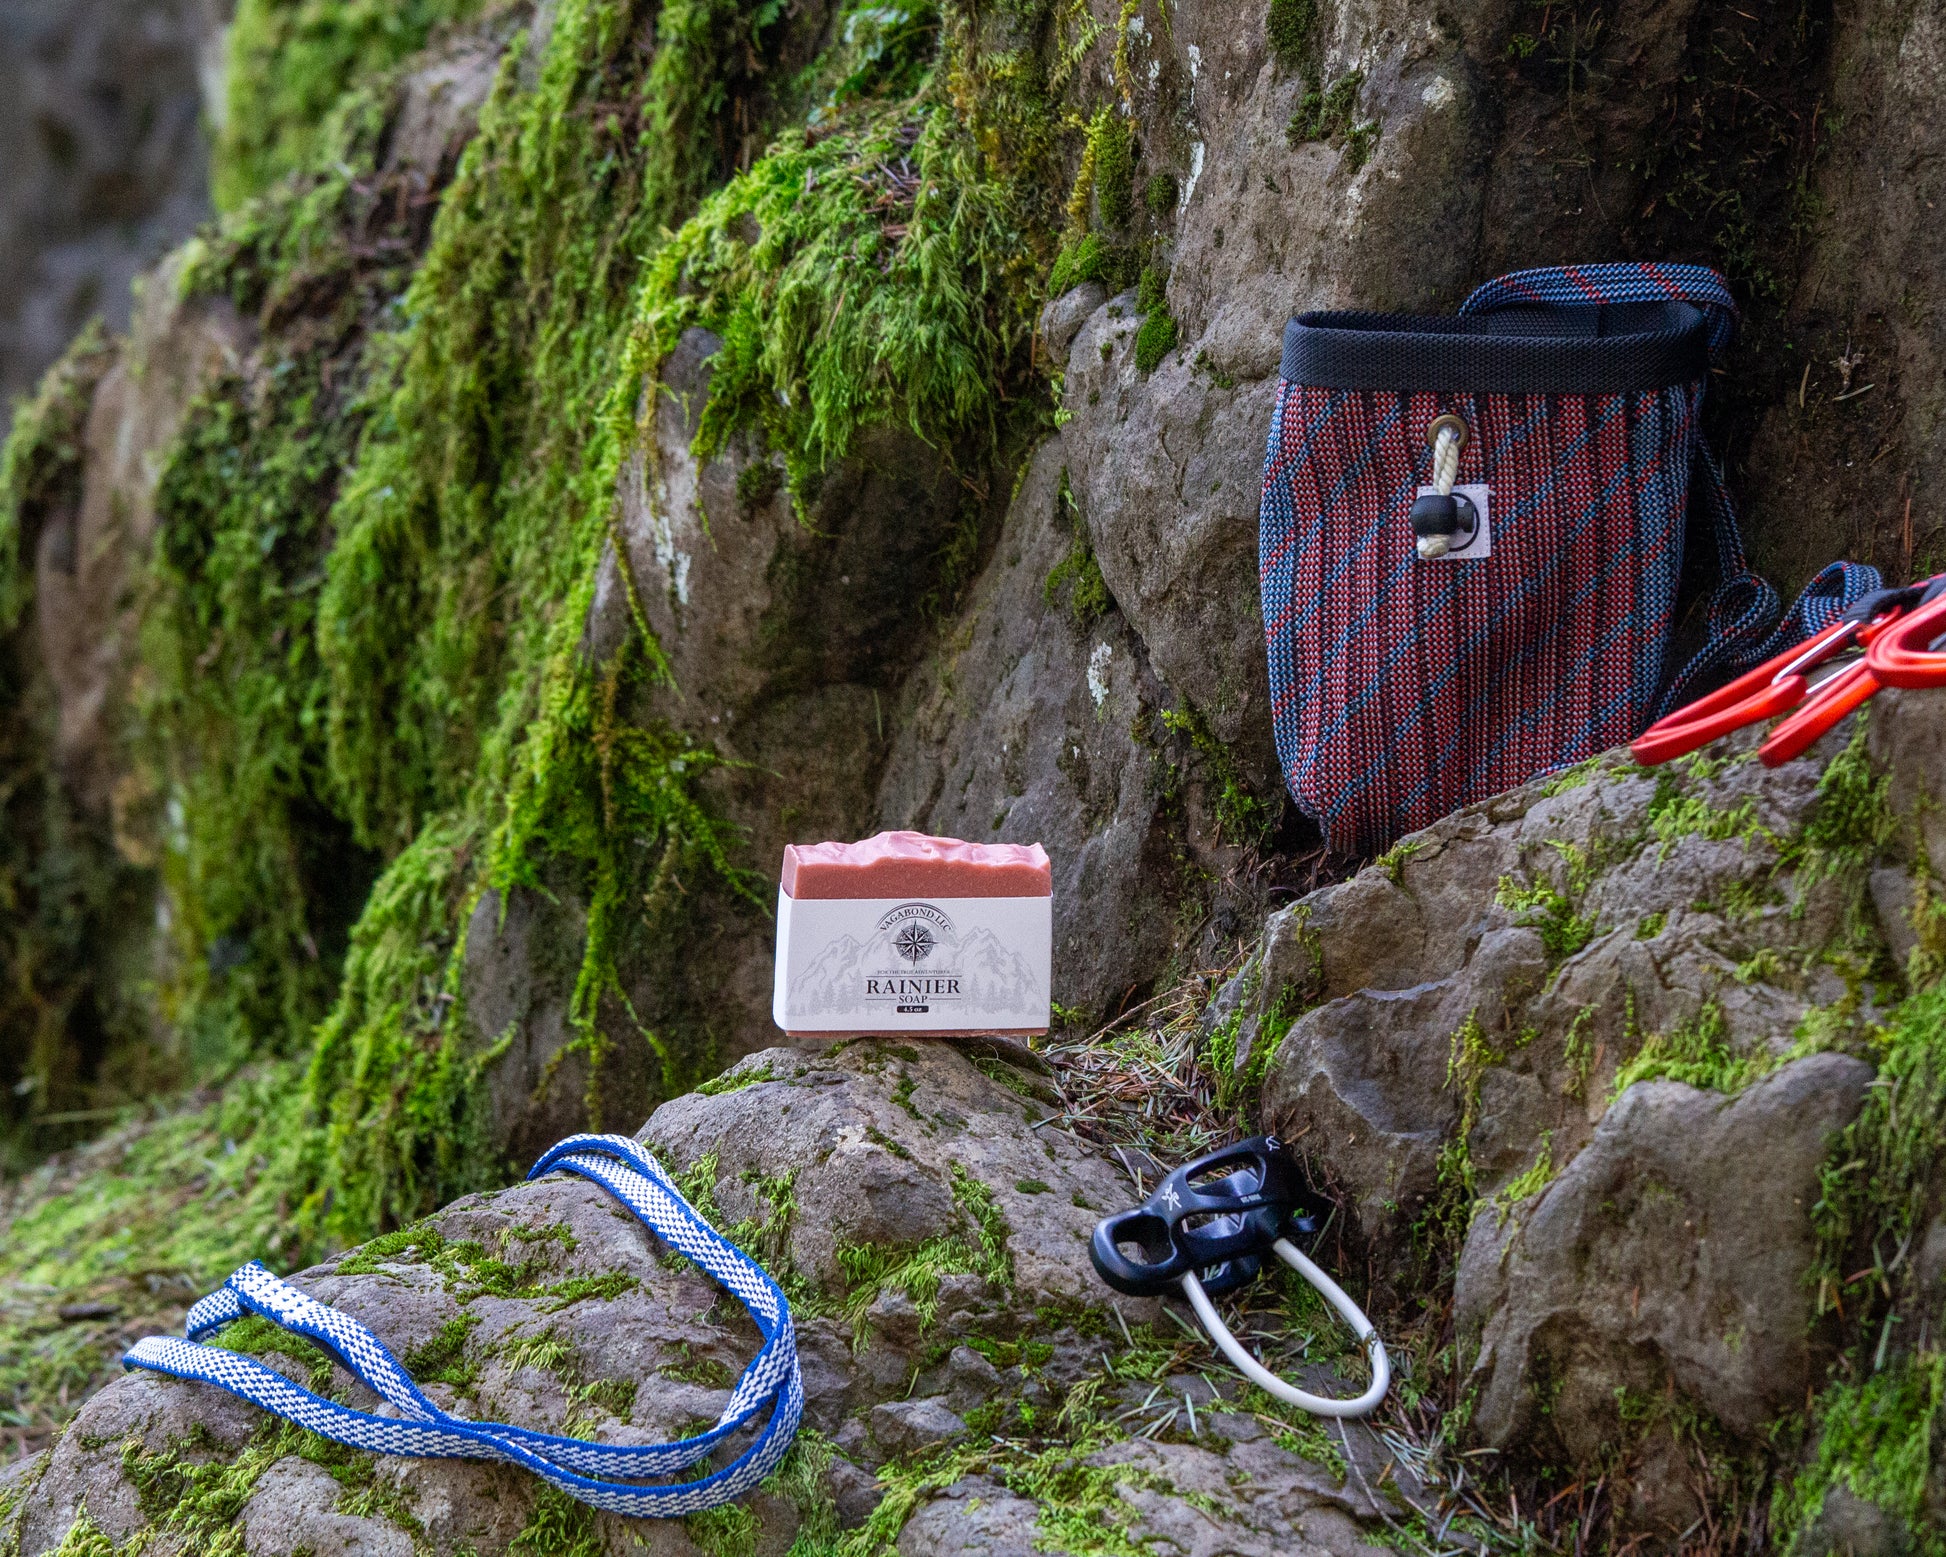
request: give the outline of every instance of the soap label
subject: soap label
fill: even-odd
[[[779,1027],[792,1032],[910,1032],[1047,1029],[1050,1015],[1051,897],[904,899],[793,899],[779,888],[773,1017]]]

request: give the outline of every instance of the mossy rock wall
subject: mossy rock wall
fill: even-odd
[[[1936,162],[1924,100],[1941,52],[1928,15],[1902,6],[1521,6],[1134,0],[837,8],[736,0],[384,7],[246,0],[233,27],[213,226],[151,277],[127,340],[84,339],[14,426],[0,498],[0,629],[5,631],[0,1059],[10,1153],[28,1163],[181,1084],[215,1089],[132,1157],[134,1177],[173,1171],[199,1130],[236,1144],[184,1192],[223,1198],[221,1237],[156,1228],[155,1265],[192,1289],[247,1251],[296,1262],[506,1181],[533,1148],[571,1127],[627,1128],[739,1055],[767,1046],[767,922],[782,841],[902,825],[1054,848],[1062,1021],[1087,1033],[1227,961],[1326,867],[1275,771],[1254,571],[1258,469],[1284,318],[1301,307],[1446,308],[1499,269],[1596,257],[1702,259],[1728,273],[1746,319],[1706,418],[1744,492],[1753,550],[1785,591],[1844,553],[1899,574],[1928,567],[1935,321],[1921,235]],[[1454,923],[1493,922],[1501,951],[1546,987],[1513,998],[1593,1092],[1654,1031],[1702,1083],[1767,1067],[1831,991],[1776,980],[1753,942],[1751,982],[1644,1016],[1608,991],[1561,992],[1603,920],[1594,879],[1540,834],[1513,865],[1452,889]],[[1488,1141],[1445,1071],[1420,1077],[1425,1118],[1383,1175],[1319,1164],[1359,1188],[1358,1235],[1377,1247],[1415,1217],[1399,1194],[1496,1193],[1540,1175],[1540,1137]],[[74,1347],[31,1346],[9,1388],[43,1436],[114,1340],[105,1326]],[[62,1251],[127,1235],[50,1200],[11,1258],[44,1283]],[[1282,1097],[1269,1043],[1210,1018],[1241,1080]],[[1549,1102],[1555,1168],[1599,1130],[1599,1111]],[[1331,998],[1383,987],[1389,920],[1364,938],[1365,973]],[[1253,1011],[1254,1033],[1322,1021],[1290,1004]],[[122,1277],[90,1256],[59,1279],[115,1292]],[[1891,995],[1845,1008],[1854,1025],[1890,1020]]]

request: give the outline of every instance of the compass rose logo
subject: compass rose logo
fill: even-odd
[[[935,937],[923,922],[913,921],[907,923],[894,938],[894,946],[899,955],[912,964],[916,965],[930,956],[936,945]]]

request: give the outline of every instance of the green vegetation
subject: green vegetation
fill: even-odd
[[[1864,1328],[1881,1313],[1892,1288],[1885,1274],[1920,1232],[1933,1175],[1946,1154],[1946,983],[1918,992],[1901,1005],[1881,1035],[1877,1077],[1856,1119],[1837,1137],[1821,1174],[1820,1195],[1812,1214],[1820,1251],[1813,1271],[1820,1312],[1839,1311]]]
[[[99,954],[130,874],[116,860],[112,845],[77,817],[49,763],[51,699],[30,668],[35,655],[30,636],[36,560],[47,526],[74,519],[88,401],[112,357],[101,331],[86,329],[44,378],[34,397],[18,401],[0,460],[0,737],[0,1162],[22,1161],[64,1139],[26,1121],[91,1110],[104,1078],[90,1075],[69,1034],[78,1028],[101,1040],[127,1040],[144,1027],[140,1015],[126,1009]],[[58,531],[48,538],[51,557],[75,550],[78,539]],[[150,1078],[137,1072],[120,1078],[123,1095],[139,1092]]]
[[[837,1261],[845,1282],[844,1294],[836,1301],[835,1312],[853,1327],[854,1345],[862,1349],[866,1338],[867,1310],[883,1291],[899,1291],[914,1303],[922,1326],[930,1326],[937,1312],[940,1282],[948,1274],[977,1274],[1002,1291],[1012,1286],[1011,1267],[1006,1248],[1006,1224],[989,1188],[955,1168],[952,1195],[967,1226],[929,1239],[913,1249],[873,1244],[842,1244],[837,1251]],[[813,1298],[805,1305],[810,1312],[833,1307]]]
[[[278,178],[316,163],[355,98],[424,44],[440,22],[464,17],[481,8],[477,0],[240,0],[227,41],[226,107],[217,138],[213,190],[218,206],[226,211],[267,190]]]
[[[56,1191],[16,1206],[0,1256],[0,1279],[26,1299],[0,1318],[0,1411],[32,1436],[43,1436],[66,1415],[61,1402],[79,1399],[98,1378],[121,1337],[115,1314],[101,1322],[63,1324],[54,1311],[65,1303],[105,1303],[129,1324],[154,1311],[158,1294],[200,1294],[218,1285],[238,1264],[257,1256],[286,1267],[303,1263],[307,1246],[292,1225],[291,1211],[303,1199],[317,1169],[314,1140],[303,1129],[303,1095],[284,1072],[274,1069],[232,1081],[219,1101],[170,1114],[94,1149],[87,1176],[73,1193]]]
[[[1270,0],[1266,20],[1266,31],[1273,53],[1284,68],[1313,76],[1317,69],[1317,0]]]
[[[1790,1555],[1809,1549],[1805,1540],[1832,1490],[1838,1487],[1894,1516],[1915,1539],[1914,1550],[1930,1557],[1946,1552],[1946,1539],[1932,1515],[1927,1489],[1935,1474],[1934,1449],[1946,1393],[1946,1354],[1924,1350],[1854,1383],[1840,1381],[1829,1386],[1815,1404],[1816,1446],[1808,1464],[1794,1476],[1780,1480],[1772,1500],[1771,1527],[1778,1551]]]
[[[1495,1195],[1496,1205],[1504,1212],[1512,1210],[1521,1202],[1538,1194],[1552,1182],[1557,1171],[1553,1155],[1553,1131],[1542,1131],[1540,1146],[1535,1161],[1528,1169],[1504,1185]]]
[[[1067,592],[1066,609],[1075,626],[1085,632],[1114,606],[1076,503],[1067,469],[1063,468],[1058,481],[1056,496],[1056,518],[1073,535],[1069,551],[1048,573],[1042,594],[1047,605],[1055,607],[1064,588]]]
[[[1580,914],[1577,905],[1599,868],[1597,862],[1575,845],[1555,841],[1552,846],[1562,859],[1564,887],[1542,877],[1523,887],[1510,876],[1502,878],[1496,890],[1496,902],[1516,913],[1518,924],[1537,930],[1550,961],[1558,963],[1579,952],[1601,931],[1593,917]]]
[[[1731,1048],[1727,1023],[1719,1003],[1706,1000],[1696,1015],[1667,1034],[1651,1034],[1633,1057],[1621,1066],[1610,1093],[1614,1100],[1638,1081],[1664,1079],[1734,1095],[1782,1064],[1782,1059],[1767,1052],[1745,1053]]]
[[[300,355],[278,362],[262,395],[235,377],[223,378],[190,407],[158,487],[152,607],[144,617],[144,659],[151,672],[139,707],[153,768],[179,819],[156,844],[174,916],[175,973],[162,998],[197,1074],[217,1073],[259,1051],[294,1052],[305,1043],[337,989],[350,924],[361,909],[374,872],[334,815],[323,740],[327,692],[314,636],[318,575],[328,543],[326,521],[338,471],[350,455],[351,430],[320,381],[320,359]]]
[[[1166,729],[1185,737],[1206,768],[1208,779],[1208,800],[1224,841],[1236,846],[1259,844],[1266,838],[1275,821],[1275,809],[1248,786],[1228,749],[1218,740],[1198,711],[1186,704],[1179,708],[1164,710],[1160,719]]]
[[[1356,174],[1369,159],[1382,131],[1378,119],[1362,120],[1357,117],[1357,98],[1365,80],[1362,71],[1351,71],[1326,87],[1315,81],[1305,93],[1287,128],[1287,140],[1293,148],[1309,143],[1322,142],[1342,149],[1346,171]]]
[[[740,1090],[747,1087],[776,1079],[767,1065],[740,1065],[722,1074],[699,1083],[693,1090],[703,1096],[716,1096]]]

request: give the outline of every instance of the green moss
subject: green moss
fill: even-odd
[[[477,1315],[466,1313],[446,1322],[430,1340],[407,1351],[400,1361],[419,1384],[438,1382],[452,1385],[464,1391],[471,1391],[479,1376],[479,1362],[466,1356],[468,1337],[480,1321]]]
[[[811,1312],[834,1312],[852,1325],[855,1345],[864,1346],[867,1329],[867,1310],[883,1291],[899,1291],[914,1303],[923,1329],[936,1317],[941,1279],[952,1274],[978,1274],[998,1290],[1011,1290],[1012,1272],[1006,1246],[1006,1224],[990,1190],[955,1165],[952,1191],[963,1225],[912,1247],[842,1244],[837,1248],[837,1262],[846,1287],[833,1301],[814,1297],[804,1305]]]
[[[1422,1263],[1435,1266],[1455,1259],[1478,1209],[1477,1175],[1470,1153],[1470,1139],[1478,1111],[1481,1085],[1488,1069],[1507,1060],[1507,1049],[1493,1040],[1473,1011],[1451,1037],[1445,1088],[1458,1095],[1460,1111],[1456,1127],[1441,1144],[1435,1163],[1435,1185],[1432,1193],[1413,1221],[1412,1238],[1415,1254]]]
[[[1557,1171],[1553,1156],[1553,1131],[1543,1131],[1535,1160],[1528,1169],[1503,1186],[1494,1196],[1497,1206],[1504,1212],[1509,1211],[1521,1202],[1538,1194],[1552,1182]]]
[[[1395,887],[1403,886],[1404,867],[1416,856],[1432,846],[1429,841],[1418,837],[1409,837],[1399,841],[1373,861],[1372,867],[1384,873]]]
[[[246,1314],[243,1318],[225,1326],[209,1344],[225,1349],[261,1358],[270,1353],[278,1353],[301,1364],[308,1372],[308,1384],[313,1391],[324,1392],[330,1383],[334,1367],[333,1359],[323,1348],[303,1336],[295,1334],[258,1315]]]
[[[1659,772],[1656,790],[1647,811],[1650,836],[1658,842],[1658,857],[1666,860],[1681,838],[1694,836],[1717,841],[1740,838],[1747,845],[1775,836],[1757,821],[1755,799],[1746,799],[1731,807],[1720,807],[1701,796],[1690,792],[1672,771]]]
[[[743,1065],[702,1082],[694,1089],[699,1095],[708,1096],[724,1095],[747,1087],[776,1079],[767,1065],[753,1066]]]
[[[1149,313],[1137,331],[1135,350],[1135,364],[1144,373],[1152,372],[1176,346],[1179,334],[1178,327],[1172,316],[1165,311]]]
[[[335,110],[342,113],[345,99],[421,48],[439,22],[466,17],[479,9],[479,0],[240,0],[226,39],[225,109],[216,141],[212,188],[219,208],[232,209],[271,186],[280,177],[312,162],[329,140]]]
[[[1067,591],[1067,610],[1076,627],[1085,632],[1114,606],[1074,497],[1068,472],[1064,467],[1058,480],[1055,502],[1056,522],[1070,532],[1072,539],[1068,553],[1050,571],[1042,588],[1045,604],[1055,606],[1063,589]]]
[[[1343,149],[1346,169],[1354,174],[1366,163],[1380,135],[1379,121],[1357,119],[1357,98],[1365,79],[1362,71],[1352,71],[1326,87],[1314,83],[1305,93],[1287,128],[1287,140],[1293,148],[1309,143],[1324,142]]]
[[[1316,991],[1311,981],[1283,988],[1258,1017],[1250,1048],[1241,1067],[1236,1063],[1242,1025],[1255,993],[1254,979],[1228,1017],[1212,1030],[1206,1044],[1208,1062],[1215,1075],[1215,1103],[1218,1109],[1237,1114],[1240,1127],[1251,1123],[1264,1081],[1297,1017],[1316,1003]],[[1301,927],[1298,934],[1314,944],[1315,933]]]
[[[1946,1394],[1946,1354],[1927,1350],[1901,1359],[1857,1382],[1838,1382],[1828,1386],[1814,1407],[1815,1447],[1808,1464],[1796,1475],[1779,1481],[1770,1509],[1772,1540],[1785,1557],[1810,1549],[1807,1540],[1832,1489],[1840,1487],[1890,1514],[1924,1557],[1946,1553],[1946,1538],[1932,1516],[1928,1490],[1935,1477],[1934,1449]]]
[[[148,1079],[138,1074],[113,1078],[101,1051],[148,1033],[147,1017],[126,1009],[113,960],[103,955],[143,873],[129,869],[97,822],[77,812],[55,768],[55,712],[31,615],[38,553],[55,566],[74,549],[86,416],[95,386],[114,357],[98,326],[85,329],[29,399],[18,400],[0,461],[0,1160],[27,1160],[72,1136],[65,1127],[33,1121],[111,1105]]]
[[[1097,108],[1085,126],[1085,141],[1076,181],[1070,194],[1067,209],[1069,231],[1077,237],[1093,228],[1116,232],[1125,227],[1133,208],[1134,136],[1132,125],[1114,105],[1104,104]]]
[[[171,1289],[198,1293],[212,1289],[249,1257],[262,1257],[286,1268],[310,1262],[317,1250],[295,1213],[316,1164],[317,1138],[306,1129],[301,1091],[282,1067],[233,1079],[219,1100],[162,1116],[101,1150],[97,1170],[75,1188],[17,1194],[0,1248],[0,1285],[26,1299],[0,1309],[0,1412],[34,1436],[44,1435],[112,1371],[127,1341],[117,1321],[62,1324],[55,1315],[60,1305],[85,1302],[114,1302],[128,1315],[152,1312],[151,1278]]]
[[[914,101],[861,107],[817,139],[792,132],[711,200],[657,258],[641,307],[626,370],[645,384],[685,329],[701,326],[721,337],[696,443],[699,457],[715,455],[741,428],[755,429],[783,455],[793,492],[802,497],[866,424],[902,421],[929,443],[991,447],[999,434],[1000,392],[1021,373],[1032,326],[1030,258],[1007,186],[993,176],[973,137],[931,88]]]
[[[1711,999],[1705,1002],[1695,1017],[1678,1025],[1670,1034],[1651,1034],[1633,1057],[1620,1068],[1611,1091],[1611,1102],[1640,1080],[1672,1080],[1733,1095],[1776,1068],[1782,1060],[1766,1052],[1744,1054],[1730,1047],[1728,1027],[1721,1006]]]
[[[1272,807],[1250,789],[1232,757],[1196,710],[1186,705],[1178,709],[1164,710],[1160,717],[1165,728],[1187,738],[1208,769],[1211,782],[1210,804],[1222,837],[1235,846],[1262,842],[1276,820]]]
[[[1164,219],[1175,211],[1180,197],[1180,185],[1174,175],[1165,171],[1154,174],[1146,182],[1143,193],[1143,202],[1152,215]]]
[[[1786,868],[1814,877],[1860,869],[1874,860],[1892,838],[1898,824],[1888,802],[1889,776],[1877,771],[1867,750],[1866,713],[1858,719],[1850,742],[1826,767],[1819,779],[1816,804],[1801,833],[1784,846],[1783,857]]]
[[[1270,0],[1266,18],[1266,33],[1273,53],[1283,68],[1313,74],[1316,69],[1317,47],[1316,38],[1317,0]]]
[[[709,1557],[754,1557],[760,1532],[760,1524],[755,1514],[745,1505],[733,1503],[683,1517],[683,1528],[698,1549]]]
[[[540,1488],[528,1519],[509,1546],[510,1557],[604,1557],[608,1550],[595,1509],[550,1486]]]
[[[239,1450],[233,1452],[206,1435],[175,1441],[162,1451],[151,1451],[135,1436],[121,1446],[121,1475],[134,1489],[142,1517],[160,1534],[176,1538],[186,1548],[223,1557],[241,1557],[243,1543],[235,1522],[265,1471],[279,1459],[295,1454],[343,1463],[358,1459],[368,1466],[370,1459],[321,1440],[309,1440],[303,1430],[290,1423],[269,1420]]]
[[[94,1521],[83,1503],[78,1508],[73,1522],[65,1533],[59,1547],[54,1549],[53,1557],[118,1557],[117,1545]],[[6,1557],[16,1557],[10,1551]]]
[[[761,460],[747,465],[737,475],[737,495],[740,506],[747,512],[766,506],[784,485],[783,472],[770,460]]]
[[[1563,1086],[1563,1094],[1578,1101],[1586,1102],[1588,1085],[1597,1053],[1588,1033],[1597,1007],[1587,1006],[1577,1011],[1570,1023],[1563,1042],[1563,1062],[1568,1074]],[[1629,998],[1632,1007],[1632,993]]]
[[[1946,986],[1936,985],[1911,996],[1897,1010],[1878,1041],[1878,1075],[1854,1121],[1836,1136],[1820,1174],[1820,1194],[1812,1213],[1818,1251],[1812,1272],[1820,1312],[1841,1311],[1859,1334],[1878,1340],[1874,1324],[1892,1292],[1886,1273],[1921,1231],[1939,1161],[1946,1160]]]
[[[1497,887],[1495,901],[1516,914],[1518,924],[1537,930],[1550,961],[1560,962],[1582,950],[1599,932],[1600,927],[1594,919],[1579,912],[1572,896],[1544,878],[1522,887],[1510,876],[1502,878]]]
[[[0,637],[14,632],[32,598],[35,546],[42,528],[56,506],[74,500],[82,466],[84,425],[95,387],[115,357],[98,320],[89,323],[40,382],[32,396],[16,402],[4,446],[0,451]]]
[[[1090,232],[1062,248],[1057,255],[1048,278],[1047,291],[1050,296],[1057,297],[1090,281],[1112,284],[1115,277],[1115,260],[1098,234]]]
[[[261,392],[234,377],[220,380],[190,407],[157,486],[151,608],[143,615],[142,650],[148,674],[136,703],[155,770],[166,787],[173,822],[159,831],[176,954],[163,1008],[188,1034],[192,1068],[203,1075],[265,1049],[291,1053],[307,1040],[337,988],[349,928],[374,874],[335,812],[322,740],[327,687],[315,645],[316,581],[330,539],[325,517],[354,433],[320,380],[321,361],[302,355],[271,364]]]

